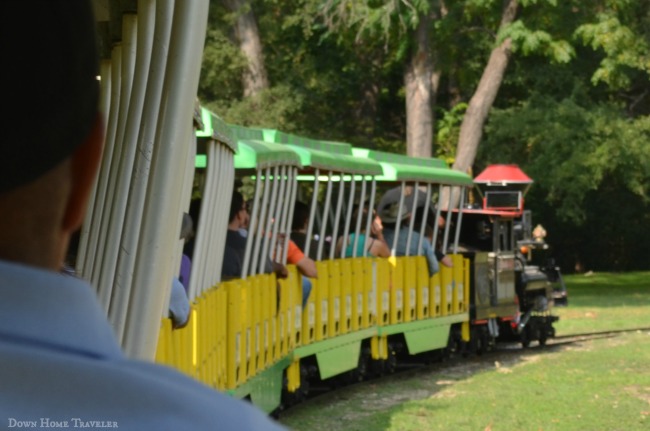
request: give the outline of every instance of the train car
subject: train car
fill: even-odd
[[[551,313],[554,302],[553,291],[548,275],[536,266],[528,265],[521,252],[521,247],[531,243],[517,237],[516,227],[524,214],[524,197],[533,181],[515,165],[490,165],[474,179],[481,202],[466,210],[461,236],[461,242],[464,248],[463,254],[469,258],[471,263],[471,305],[472,341],[469,348],[473,351],[480,351],[491,348],[497,340],[518,340],[525,346],[536,340],[542,345],[555,333],[552,325],[558,318]]]
[[[100,79],[101,83],[100,105],[106,127],[105,143],[102,164],[76,248],[69,258],[78,275],[92,283],[118,340],[129,357],[151,361],[155,357],[162,320],[167,317],[172,278],[178,275],[181,245],[179,235],[183,213],[188,210],[196,149],[195,131],[202,128],[200,111],[196,100],[209,6],[207,1],[179,2],[169,1],[149,2],[93,0],[101,59]]]

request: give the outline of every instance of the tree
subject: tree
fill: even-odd
[[[270,86],[253,98],[244,96],[243,74],[249,64],[237,41],[224,32],[231,29],[238,14],[228,13],[223,2],[211,2],[211,17],[201,83],[201,101],[231,123],[264,126],[312,137],[348,142],[358,146],[404,152],[404,140],[417,126],[408,125],[416,114],[425,114],[416,124],[428,124],[426,106],[432,107],[430,123],[422,129],[418,142],[435,142],[433,154],[444,155],[449,162],[462,158],[458,146],[461,124],[480,111],[485,118],[474,125],[480,137],[475,158],[466,164],[478,171],[488,163],[518,163],[535,181],[526,202],[549,231],[549,241],[562,253],[557,259],[568,269],[578,260],[590,269],[615,268],[640,268],[650,242],[642,225],[648,222],[650,186],[647,167],[650,163],[649,88],[650,2],[638,0],[518,0],[516,17],[507,25],[502,25],[505,6],[514,4],[509,0],[446,0],[426,1],[386,0],[249,0],[255,12],[259,34],[264,43],[264,61]],[[494,98],[490,103],[478,102],[483,89],[482,78],[490,73],[490,56],[509,40],[510,45],[502,76],[492,86]],[[421,109],[406,108],[420,89],[424,89]],[[435,138],[423,137],[427,130],[435,132]],[[431,88],[421,79],[429,75]]]
[[[322,7],[322,16],[331,33],[356,32],[356,41],[372,39],[383,41],[386,48],[394,47],[393,55],[403,61],[403,81],[405,93],[406,123],[406,146],[407,154],[415,156],[429,157],[432,153],[431,147],[433,140],[433,85],[434,81],[431,44],[431,22],[433,18],[430,2],[421,0],[409,1],[404,0],[364,1],[340,0],[325,0]],[[404,52],[409,55],[404,58]]]
[[[647,84],[650,76],[650,6],[648,2],[634,1],[611,1],[597,9],[597,13],[592,22],[583,23],[575,32],[576,38],[595,51],[603,54],[598,67],[594,72],[591,80],[594,85],[603,84],[616,91],[627,101],[628,114],[633,116],[642,113],[649,113],[648,95],[650,91]]]
[[[495,39],[495,45],[491,50],[487,64],[483,70],[475,91],[470,99],[460,127],[458,142],[452,168],[464,172],[471,172],[489,113],[495,102],[497,94],[505,78],[505,73],[513,53],[520,52],[525,55],[537,54],[541,53],[556,62],[568,62],[574,53],[572,48],[565,40],[555,40],[549,33],[539,30],[529,30],[521,19],[516,20],[521,5],[528,6],[546,3],[555,8],[555,0],[504,0],[500,19]],[[444,189],[441,199],[445,204],[449,203],[452,207],[458,204],[459,193],[455,193],[451,202],[449,200],[450,189]],[[479,2],[483,7],[490,6],[490,1]]]
[[[295,131],[297,122],[302,120],[297,113],[301,112],[303,99],[300,92],[294,92],[289,85],[282,82],[278,85],[272,86],[273,78],[269,75],[266,54],[262,54],[261,34],[272,40],[275,35],[274,30],[278,23],[276,19],[268,28],[258,26],[257,15],[252,14],[253,5],[264,23],[269,13],[264,8],[266,2],[234,2],[216,1],[210,3],[210,14],[199,91],[199,97],[203,105],[217,113],[229,122],[246,126],[257,126],[277,128],[287,131]],[[289,74],[284,70],[276,75],[284,80]],[[278,63],[272,56],[271,68]],[[254,44],[246,43],[246,40],[254,40]],[[240,31],[241,28],[247,28],[247,31]],[[264,76],[262,80],[256,79],[260,76]],[[255,49],[246,49],[252,45]],[[263,73],[257,73],[261,69]]]
[[[244,97],[254,97],[259,95],[261,91],[269,88],[269,84],[264,59],[261,40],[256,20],[251,5],[250,0],[222,0],[224,4],[234,15],[234,35],[239,45],[242,52],[247,60],[247,66],[244,70],[242,78],[244,93]]]
[[[492,51],[477,88],[469,102],[461,127],[453,169],[463,172],[467,172],[473,164],[478,146],[481,140],[484,125],[489,111],[493,104],[504,77],[511,53],[512,37],[505,36]],[[517,0],[506,0],[503,10],[499,30],[501,34],[515,19],[519,5]]]
[[[430,45],[430,17],[422,14],[418,18],[418,23],[413,33],[413,53],[405,66],[404,81],[406,97],[406,147],[408,155],[419,157],[431,157],[432,153],[433,131],[433,103],[434,97],[432,56]]]

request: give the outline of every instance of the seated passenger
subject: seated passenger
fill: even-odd
[[[240,278],[242,275],[244,258],[246,247],[247,238],[241,235],[240,230],[248,225],[249,217],[246,204],[241,193],[237,191],[233,191],[229,217],[229,221],[226,239],[222,269],[222,280],[226,280],[234,278]],[[275,272],[278,278],[286,278],[288,274],[284,266],[266,257],[264,273],[271,273]]]
[[[186,291],[188,291],[191,271],[191,258],[184,249],[181,259],[181,264],[179,276],[179,279]],[[184,213],[183,216],[181,228],[180,239],[183,240],[185,245],[191,240],[194,235],[193,223],[192,218],[189,213]]]
[[[442,252],[442,245],[444,233],[444,229],[446,222],[444,217],[440,216],[438,218],[438,234],[436,243],[434,247],[434,252],[438,262],[447,267],[453,267],[453,262],[450,256],[447,255]],[[430,207],[429,210],[426,221],[425,235],[433,245],[433,240],[434,226],[433,222],[436,218],[436,213]],[[416,210],[415,225],[415,229],[419,229],[421,226],[422,220],[424,213],[424,208],[419,206]]]
[[[407,251],[407,245],[409,228],[411,216],[410,212],[410,208],[412,208],[413,194],[407,194],[404,199],[404,205],[402,212],[397,244],[394,246],[395,230],[397,220],[399,205],[399,195],[395,196],[392,190],[383,196],[378,207],[378,212],[382,220],[384,227],[384,237],[386,242],[390,248],[395,247],[392,252],[396,256],[405,256]],[[426,237],[422,237],[422,246],[418,249],[421,236],[416,225],[412,233],[408,255],[421,255],[425,256],[428,267],[429,276],[436,274],[439,270],[439,265],[437,260],[431,243]],[[422,196],[422,202],[424,199],[424,194],[419,192],[418,197]],[[418,206],[420,203],[420,199],[418,199]]]
[[[173,277],[172,280],[172,286],[170,295],[169,312],[169,316],[172,321],[172,325],[173,329],[180,329],[186,326],[189,322],[191,309],[186,290],[178,278]]]
[[[292,223],[292,231],[290,237],[301,250],[305,250],[307,235],[307,230],[310,212],[308,207],[304,202],[296,201],[294,208],[294,213]],[[317,254],[319,243],[319,239],[312,237],[310,244],[309,251],[305,253],[313,260],[317,260]],[[330,249],[329,245],[326,241],[323,245],[323,258],[328,258]]]
[[[437,245],[436,243],[435,248],[436,257],[440,263],[449,268],[453,267],[453,262],[450,256],[447,255],[442,252],[442,235],[444,235],[444,229],[446,222],[444,217],[440,216],[438,219],[438,225],[439,229]],[[429,236],[433,242],[433,231]]]
[[[384,238],[382,221],[373,209],[373,220],[371,226],[371,235],[366,236],[365,229],[368,211],[365,207],[362,212],[362,219],[361,232],[358,236],[356,254],[354,251],[354,244],[357,236],[354,232],[348,235],[344,257],[357,257],[364,256],[364,244],[369,256],[378,257],[390,257],[390,250]],[[343,243],[343,237],[340,237],[337,242],[336,251],[336,255],[340,256]],[[355,225],[358,217],[358,209],[354,211],[352,218],[352,225]]]
[[[301,274],[302,282],[302,300],[303,308],[306,304],[312,289],[312,284],[310,278],[317,278],[318,276],[316,265],[314,261],[303,253],[301,249],[290,239],[288,243],[287,259],[287,263],[296,265],[296,266]]]
[[[172,325],[173,329],[180,329],[184,327],[189,323],[191,307],[188,296],[189,282],[191,267],[191,262],[188,256],[183,254],[178,278],[173,278],[170,296],[169,311],[169,316],[172,321]],[[193,235],[193,225],[191,217],[188,213],[184,213],[181,226],[180,239],[186,241]]]

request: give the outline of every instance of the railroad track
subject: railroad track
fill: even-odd
[[[550,340],[549,341],[549,345],[555,345],[570,342],[603,338],[607,338],[627,333],[650,331],[650,327],[640,327],[636,328],[624,329],[616,330],[586,333],[574,335],[557,336]]]
[[[297,403],[282,406],[280,411],[275,412],[275,417],[283,412],[287,412],[297,405],[307,406],[316,400],[323,401],[329,397],[336,398],[340,390],[344,391],[349,387],[360,387],[381,384],[389,384],[396,379],[407,379],[417,375],[442,374],[452,380],[465,377],[492,368],[509,367],[528,356],[556,352],[567,347],[592,340],[613,338],[626,334],[638,332],[650,332],[650,326],[625,329],[557,336],[549,340],[545,346],[535,345],[523,349],[520,343],[512,342],[499,343],[494,349],[480,354],[464,355],[455,353],[435,361],[423,355],[418,355],[407,358],[403,358],[393,372],[382,375],[376,375],[359,382],[350,383],[341,378],[335,378],[315,383],[311,381],[309,392],[306,397]]]

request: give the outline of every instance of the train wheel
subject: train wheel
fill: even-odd
[[[425,365],[429,365],[446,361],[449,358],[450,354],[447,348],[442,348],[444,349],[439,349],[428,352],[424,354],[424,361]]]
[[[487,328],[483,327],[482,329],[481,327],[481,334],[479,337],[480,342],[479,347],[477,352],[480,356],[481,355],[490,351],[491,349],[490,347],[492,343],[490,342],[492,338]]]
[[[466,345],[466,347],[463,352],[463,357],[468,357],[472,355],[480,355],[486,351],[486,328],[479,326],[475,326],[471,328],[470,341]]]
[[[385,375],[395,373],[397,366],[397,354],[395,350],[389,345],[388,354],[386,359],[371,360],[368,368],[370,372],[369,375],[373,377],[378,376],[380,377]]]
[[[551,338],[555,336],[555,331],[552,325],[552,323],[545,319],[544,326],[540,332],[539,343],[541,346],[545,346],[547,342],[548,338]]]
[[[390,374],[392,374],[396,371],[397,367],[397,354],[394,348],[389,344],[389,351],[388,358],[385,362],[385,371]]]
[[[531,342],[529,334],[529,330],[527,326],[526,328],[524,328],[520,335],[520,341],[523,348],[527,348],[529,347]]]
[[[538,341],[540,346],[545,346],[547,342],[547,337],[545,332],[542,332]]]
[[[300,400],[305,400],[309,394],[310,386],[310,369],[306,366],[301,364],[300,370],[301,380],[301,385],[299,389],[299,394]]]
[[[460,325],[453,325],[450,331],[448,342],[445,351],[444,355],[447,359],[455,355],[459,355],[466,356],[466,352],[468,343],[463,340],[461,334]]]
[[[351,371],[351,382],[360,382],[364,380],[368,376],[370,367],[369,363],[370,361],[370,350],[366,348],[361,350],[357,369]]]

